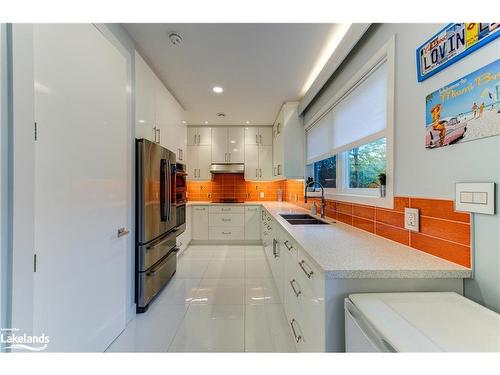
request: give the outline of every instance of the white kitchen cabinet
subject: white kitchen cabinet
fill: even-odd
[[[305,169],[304,164],[304,155],[305,133],[303,126],[302,121],[297,112],[298,102],[287,102],[282,107],[273,126],[273,163],[272,174],[274,179],[297,178],[304,178]]]
[[[186,208],[186,227],[184,232],[178,236],[176,240],[176,244],[179,249],[179,251],[178,255],[180,255],[187,247],[191,241],[192,239],[192,207],[187,205]]]
[[[170,150],[176,153],[178,161],[183,161],[186,148],[186,126],[182,123],[184,116],[184,111],[176,100],[157,77],[140,55],[136,51],[135,56],[136,109],[136,138],[144,138],[157,143]]]
[[[245,145],[255,145],[272,146],[273,138],[273,131],[272,127],[245,127]]]
[[[209,221],[208,206],[193,206],[192,213],[192,240],[209,240]]]
[[[228,162],[228,153],[227,149],[228,139],[228,132],[227,128],[223,127],[213,127],[211,137],[212,159],[212,163],[223,163]]]
[[[261,240],[261,211],[260,206],[245,206],[244,218],[245,222],[244,221],[245,233],[245,240]]]
[[[244,141],[244,129],[240,127],[229,127],[228,130],[228,143],[227,147],[228,155],[229,162],[236,163],[244,163],[244,150],[245,146]]]
[[[211,145],[211,133],[212,127],[193,127],[191,126],[187,128],[187,145],[193,146],[198,145]]]
[[[248,145],[248,143],[245,147],[245,180],[259,180],[259,147],[256,145]]]
[[[212,139],[211,143],[212,149],[212,163],[221,163],[230,162],[235,163],[239,162],[244,163],[244,130],[239,127],[212,127]]]
[[[188,173],[187,180],[195,180],[202,181],[211,179],[210,167],[211,165],[211,145],[201,145],[199,146],[187,146],[187,167]]]
[[[245,145],[245,180],[268,181],[272,179],[272,146]]]

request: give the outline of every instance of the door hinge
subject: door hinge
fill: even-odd
[[[37,128],[37,124],[35,121],[34,126],[34,139],[36,142],[38,137]]]
[[[34,258],[33,263],[34,271],[36,274],[37,268],[37,254],[34,254]]]

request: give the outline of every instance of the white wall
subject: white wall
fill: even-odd
[[[427,150],[424,146],[425,114],[425,99],[426,95],[497,59],[500,51],[500,39],[492,42],[421,83],[417,83],[415,53],[416,48],[442,28],[446,24],[378,24],[372,26],[349,56],[329,81],[320,94],[304,113],[304,119],[306,123],[350,78],[392,35],[396,35],[395,125],[395,195],[453,199],[455,182],[466,181],[492,181],[500,184],[500,136],[483,139],[434,150]],[[466,296],[500,313],[500,225],[499,204],[497,199],[495,216],[473,214],[474,272],[474,279],[465,281],[465,292]]]

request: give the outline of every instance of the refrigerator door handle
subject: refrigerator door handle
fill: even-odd
[[[172,165],[169,159],[167,162],[167,169],[168,173],[166,177],[168,181],[168,205],[167,203],[168,209],[167,220],[169,221],[171,220],[172,200],[172,183],[173,173],[175,176],[175,171],[172,171]]]
[[[167,197],[166,190],[167,170],[168,172],[167,166],[169,162],[165,159],[161,159],[160,168],[160,220],[163,222],[168,220],[168,214],[166,214],[166,201]]]

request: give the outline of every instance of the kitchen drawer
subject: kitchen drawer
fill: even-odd
[[[214,206],[209,206],[209,212],[210,214],[231,213],[235,213],[244,214],[244,211],[245,207],[241,205],[236,206],[234,205],[212,205]]]
[[[209,240],[244,240],[244,227],[209,227]]]
[[[324,279],[324,273],[316,264],[311,261],[302,248],[299,248],[297,255],[297,271],[296,278],[307,291],[311,299],[318,299],[323,301],[325,293]]]
[[[227,213],[220,214],[216,214],[210,213],[209,216],[209,227],[243,227],[245,222],[243,214]]]

